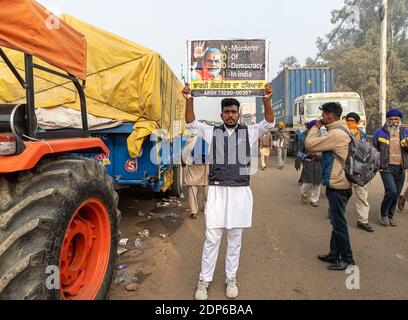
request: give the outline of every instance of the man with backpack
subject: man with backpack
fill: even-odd
[[[370,232],[375,232],[368,222],[370,207],[368,200],[368,191],[366,186],[361,186],[357,184],[353,184],[353,192],[356,197],[356,209],[358,217],[357,227],[365,231]],[[360,116],[356,113],[352,112],[345,117],[346,119],[347,125],[350,131],[356,138],[356,140],[367,140],[367,135],[358,126],[361,120]]]
[[[381,159],[380,169],[385,191],[384,199],[381,205],[381,212],[380,225],[387,226],[397,227],[394,217],[395,210],[405,181],[405,170],[408,169],[408,129],[402,128],[402,123],[403,113],[398,109],[392,109],[387,114],[387,122],[383,127],[378,129],[374,134],[373,139],[373,144],[380,153]]]
[[[305,144],[306,150],[310,153],[314,153],[323,152],[322,168],[323,184],[326,188],[326,193],[329,203],[329,207],[331,224],[333,229],[330,244],[330,254],[318,256],[318,259],[324,262],[330,263],[328,270],[345,270],[349,266],[354,264],[346,217],[346,208],[349,200],[352,195],[352,185],[347,179],[343,165],[347,159],[349,151],[349,145],[351,141],[350,133],[344,121],[340,120],[342,115],[343,110],[340,104],[335,102],[330,102],[322,105],[320,109],[322,112],[322,118],[310,131],[306,139]],[[318,137],[319,131],[322,126],[325,126],[328,132],[325,136]]]

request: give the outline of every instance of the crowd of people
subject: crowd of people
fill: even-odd
[[[279,123],[275,129],[275,118],[271,105],[272,87],[266,84],[264,99],[264,120],[258,124],[247,126],[239,124],[239,116],[240,104],[238,100],[229,98],[223,100],[221,104],[221,117],[224,125],[216,127],[203,124],[195,119],[193,103],[190,87],[186,85],[183,91],[186,102],[186,126],[192,136],[185,151],[187,160],[187,180],[191,217],[195,219],[198,214],[197,185],[203,190],[202,205],[205,214],[206,232],[202,257],[201,270],[195,296],[196,300],[207,300],[208,290],[213,278],[223,231],[227,229],[226,280],[226,297],[233,299],[240,295],[236,278],[240,256],[243,231],[252,226],[253,195],[250,186],[250,164],[254,149],[259,145],[262,171],[267,168],[267,162],[273,149],[276,149],[279,170],[284,168],[290,139],[283,123]],[[346,216],[346,209],[350,198],[354,193],[359,228],[368,232],[374,232],[374,228],[369,224],[370,207],[367,186],[350,182],[345,170],[345,164],[350,155],[350,141],[368,141],[367,134],[359,128],[361,120],[358,114],[352,112],[344,116],[341,104],[336,102],[330,102],[321,105],[322,118],[306,124],[306,131],[297,134],[295,144],[296,154],[295,169],[300,172],[300,198],[303,203],[318,207],[322,187],[324,185],[329,206],[329,217],[332,228],[332,232],[328,254],[316,256],[320,260],[328,264],[328,270],[345,270],[351,265],[355,265]],[[385,227],[397,227],[395,213],[397,206],[402,211],[408,198],[408,190],[401,196],[405,179],[405,171],[408,167],[408,130],[402,126],[403,113],[397,109],[392,109],[387,114],[387,121],[384,126],[375,131],[371,142],[380,158],[379,169],[385,192],[381,205],[379,224]],[[198,150],[208,149],[208,160],[203,158],[204,151],[198,156],[193,157],[192,145],[196,151],[198,143]]]
[[[408,198],[408,189],[401,195],[405,178],[405,171],[408,167],[408,159],[405,158],[408,151],[406,147],[408,130],[402,126],[403,113],[396,108],[387,112],[387,123],[375,132],[372,141],[373,146],[381,153],[381,159],[380,174],[384,185],[385,195],[382,203],[379,224],[383,226],[397,226],[394,215],[397,206],[402,211],[405,207],[405,203]],[[306,130],[298,133],[294,142],[296,158],[295,163],[296,170],[301,172],[299,183],[301,187],[300,193],[302,203],[318,207],[322,183],[326,187],[329,183],[324,184],[322,166],[322,152],[316,152],[313,145],[306,149],[306,139],[313,128],[319,126],[317,119],[306,124]],[[369,223],[370,205],[368,201],[368,192],[367,185],[363,186],[352,184],[352,192],[355,196],[356,210],[358,222],[357,226],[361,229],[368,232],[374,232],[374,228]],[[266,141],[272,139],[271,132],[260,138],[261,169],[266,169],[266,158],[271,154],[271,150],[276,146],[277,160],[279,169],[283,168],[288,146],[286,137],[282,138],[282,131],[285,127],[284,123],[279,123],[275,142],[267,153],[263,149]],[[368,135],[360,128],[361,118],[357,113],[352,112],[338,120],[342,123],[336,123],[334,127],[344,126],[358,140],[368,140]],[[332,103],[332,108],[336,107],[341,117],[342,110],[341,105]],[[329,150],[331,145],[324,145],[323,150]],[[323,137],[320,130],[317,137]],[[280,151],[278,146],[286,149]],[[333,138],[333,143],[338,142]],[[326,108],[331,104],[325,104]]]

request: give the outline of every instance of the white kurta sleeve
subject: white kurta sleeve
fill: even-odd
[[[252,146],[266,133],[274,128],[275,124],[275,122],[271,123],[266,122],[268,121],[263,120],[258,124],[256,124],[248,126],[248,132],[250,143],[251,147]]]
[[[186,128],[189,130],[192,135],[195,135],[205,140],[208,144],[209,145],[211,145],[212,140],[213,136],[214,127],[209,125],[204,124],[198,121],[199,120],[194,120],[191,124],[186,124]]]

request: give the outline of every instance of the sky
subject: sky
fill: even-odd
[[[270,81],[278,74],[280,61],[289,56],[296,56],[303,65],[307,57],[317,57],[316,39],[320,36],[324,36],[335,27],[330,23],[331,11],[343,7],[344,0],[232,0],[205,0],[201,1],[185,0],[153,0],[147,1],[129,0],[36,0],[56,14],[67,13],[96,26],[140,44],[161,54],[176,75],[180,77],[182,64],[186,65],[186,43],[187,39],[260,38],[270,38]],[[196,102],[196,115],[198,119],[219,120],[220,98],[198,98]],[[242,102],[252,102],[253,99],[246,98]]]

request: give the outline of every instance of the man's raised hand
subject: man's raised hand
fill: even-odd
[[[185,99],[188,100],[192,100],[191,89],[189,84],[187,83],[186,83],[182,91],[182,93]]]
[[[315,126],[320,130],[324,125],[322,120],[320,120],[316,122]]]
[[[270,100],[272,97],[273,91],[272,87],[270,83],[267,83],[265,86],[265,93],[263,97],[266,100]]]

